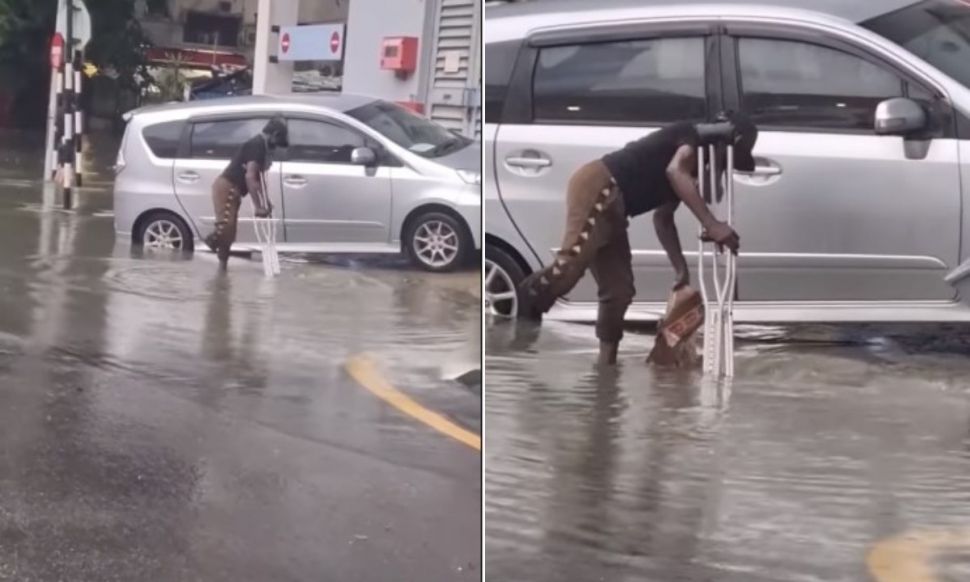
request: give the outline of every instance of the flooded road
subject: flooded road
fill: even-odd
[[[554,322],[516,326],[503,322],[486,329],[485,548],[486,580],[509,582],[596,581],[623,582],[776,582],[841,581],[918,582],[970,580],[970,358],[970,334],[965,326],[739,328],[737,376],[732,383],[713,383],[692,372],[659,373],[642,363],[652,344],[651,335],[628,333],[616,372],[594,369],[597,346],[592,327]]]
[[[74,213],[45,206],[34,157],[25,154],[18,169],[10,169],[15,153],[0,155],[0,356],[0,581],[132,581],[477,580],[480,576],[480,452],[414,420],[374,395],[348,374],[347,361],[365,353],[371,372],[410,398],[472,432],[480,432],[481,386],[451,380],[454,367],[474,366],[481,345],[477,272],[436,277],[404,268],[396,260],[284,258],[281,278],[266,281],[259,261],[232,258],[229,273],[221,276],[214,256],[142,255],[113,236],[109,174],[90,167]]]

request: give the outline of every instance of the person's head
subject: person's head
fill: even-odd
[[[758,135],[758,131],[756,126],[747,115],[739,112],[723,112],[717,116],[717,122],[729,122],[734,126],[733,139],[734,153],[733,158],[735,171],[749,172],[753,171],[755,166],[753,151]],[[727,148],[725,143],[715,147],[717,161],[718,175],[715,186],[716,190],[715,198],[719,203],[723,197],[723,174],[727,161]],[[705,178],[708,182],[709,164],[705,173]],[[707,202],[712,201],[709,193]],[[708,165],[711,160],[707,160]]]
[[[721,122],[728,121],[735,127],[733,144],[734,148],[734,164],[735,170],[745,172],[753,172],[755,165],[753,155],[753,149],[758,137],[758,132],[757,128],[747,115],[739,112],[724,112],[719,115],[717,121]],[[727,147],[719,146],[717,150],[719,168],[726,167]]]
[[[285,121],[281,116],[276,116],[270,120],[264,128],[263,133],[267,138],[267,143],[270,149],[283,148],[288,147],[288,129]]]

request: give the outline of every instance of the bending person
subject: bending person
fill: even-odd
[[[252,193],[257,217],[269,217],[273,211],[268,192],[264,191],[263,175],[271,166],[271,154],[275,149],[288,146],[288,132],[285,120],[280,117],[275,117],[268,122],[262,132],[244,143],[223,172],[214,182],[212,188],[212,195],[215,214],[215,230],[204,239],[205,244],[218,255],[221,268],[227,268],[231,247],[235,241],[238,221],[238,216],[242,198]]]

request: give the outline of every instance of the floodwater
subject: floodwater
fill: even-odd
[[[60,211],[35,178],[41,173],[38,137],[0,135],[0,454],[0,581],[37,582],[177,581],[472,580],[480,578],[480,453],[400,413],[353,380],[345,369],[348,360],[363,353],[386,381],[416,401],[474,432],[480,431],[481,387],[450,380],[461,366],[477,367],[481,339],[477,272],[433,277],[386,259],[338,258],[327,260],[285,259],[281,278],[265,280],[259,261],[233,257],[228,274],[219,274],[213,255],[142,254],[114,238],[107,167],[114,155],[109,144],[96,148],[74,212]]]
[[[594,368],[597,345],[592,327],[553,322],[536,325],[497,322],[486,329],[485,548],[486,580],[509,582],[598,581],[621,582],[789,582],[842,581],[917,582],[970,580],[970,365],[968,328],[942,326],[740,327],[735,380],[718,383],[693,372],[659,372],[643,364],[653,340],[649,334],[627,334],[616,372]]]

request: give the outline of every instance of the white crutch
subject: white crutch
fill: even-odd
[[[700,234],[698,258],[698,278],[705,309],[705,325],[703,355],[704,372],[733,378],[734,368],[733,307],[736,277],[736,256],[729,250],[719,252],[715,243],[704,241],[703,229]],[[702,198],[707,199],[707,187],[716,190],[717,172],[716,144],[698,147],[698,185]],[[727,162],[724,174],[727,212],[727,224],[733,226],[734,216],[733,180],[734,158],[733,146],[728,139],[727,150]],[[705,269],[708,247],[711,251],[711,271],[714,289],[713,296],[708,292]],[[705,158],[709,159],[709,182],[704,181]],[[723,273],[720,268],[720,257],[724,257]],[[712,203],[716,201],[716,196],[711,195]]]
[[[276,249],[277,229],[277,220],[271,215],[265,218],[257,217],[257,204],[254,196],[252,201],[253,207],[253,223],[257,241],[260,246],[264,272],[266,278],[271,278],[281,273],[278,254]],[[268,204],[269,194],[264,176],[261,176],[263,194]]]

